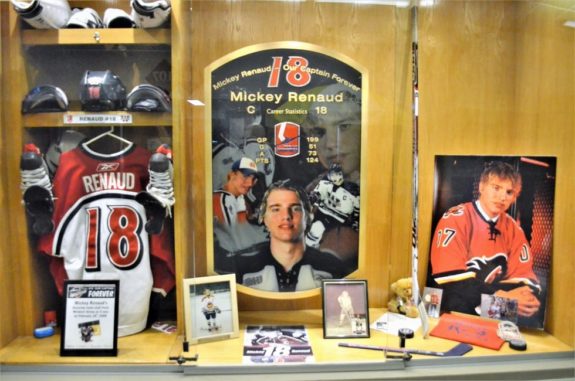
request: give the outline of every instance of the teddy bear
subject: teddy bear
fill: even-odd
[[[392,297],[388,303],[388,311],[401,314],[411,318],[419,317],[419,313],[417,307],[413,304],[412,293],[412,278],[402,278],[391,284]]]

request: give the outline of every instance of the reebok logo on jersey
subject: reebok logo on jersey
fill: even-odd
[[[96,169],[97,172],[105,172],[114,171],[118,169],[119,167],[119,163],[115,163],[111,162],[113,163],[99,163]]]

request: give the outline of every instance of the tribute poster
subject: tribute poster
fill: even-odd
[[[220,59],[206,69],[211,105],[207,108],[211,127],[212,199],[213,233],[213,257],[208,260],[212,271],[220,274],[237,272],[237,261],[254,256],[264,248],[270,246],[270,235],[259,214],[263,196],[272,184],[285,183],[302,190],[314,212],[306,219],[305,234],[306,248],[314,248],[339,260],[339,275],[346,276],[358,269],[362,122],[362,94],[365,78],[364,70],[348,58],[315,45],[296,42],[279,42],[244,48]],[[239,169],[246,175],[253,173],[253,181],[233,188],[234,172]],[[250,287],[238,274],[238,282]],[[309,288],[320,288],[319,284]]]

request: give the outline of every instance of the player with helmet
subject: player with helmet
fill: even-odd
[[[305,244],[305,234],[310,223],[313,218],[310,203],[304,191],[291,185],[289,180],[281,180],[272,184],[265,193],[259,211],[259,221],[264,224],[269,234],[270,242],[261,244],[260,250],[255,256],[242,258],[238,263],[237,281],[246,286],[265,291],[276,291],[283,292],[307,290],[320,287],[322,279],[339,278],[342,274],[342,263],[338,258],[330,254],[324,253]]]
[[[359,228],[359,213],[360,203],[359,186],[354,183],[345,181],[342,168],[339,163],[332,163],[327,174],[324,179],[320,180],[312,192],[310,198],[313,202],[316,209],[314,215],[314,220],[309,231],[306,236],[306,243],[310,246],[317,248],[319,247],[323,235],[326,230],[335,226],[348,225],[358,232]]]
[[[208,330],[211,332],[220,328],[217,324],[216,320],[217,314],[220,314],[221,312],[220,308],[215,304],[215,297],[213,293],[210,289],[206,288],[203,293],[201,300],[201,309],[204,316],[207,322]]]
[[[514,219],[505,212],[515,202],[521,191],[521,175],[509,164],[497,160],[486,166],[480,177],[478,200],[458,205],[445,212],[437,225],[432,242],[431,255],[432,278],[438,286],[443,289],[443,306],[445,310],[469,313],[477,313],[481,302],[481,294],[493,295],[517,300],[519,316],[529,318],[538,312],[541,304],[538,298],[541,288],[533,269],[533,258],[524,232]]]
[[[273,150],[267,142],[265,130],[262,124],[262,118],[261,105],[253,103],[239,104],[229,101],[229,94],[219,94],[213,98],[212,127],[214,144],[212,151],[213,177],[213,189],[218,189],[226,182],[230,164],[242,157],[249,157],[255,160],[258,170],[258,182],[248,195],[249,202],[256,207],[267,186],[271,184],[274,176],[275,160]],[[243,88],[238,88],[230,91],[242,92]],[[247,112],[248,108],[252,112]]]

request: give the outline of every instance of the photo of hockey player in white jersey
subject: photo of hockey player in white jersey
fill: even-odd
[[[221,313],[220,309],[215,302],[215,298],[213,292],[209,288],[205,288],[201,301],[201,308],[207,323],[206,329],[210,332],[219,330],[220,328],[217,322],[217,315]]]
[[[320,180],[311,193],[310,198],[314,205],[314,218],[310,228],[306,236],[306,245],[319,249],[326,229],[336,229],[342,226],[346,226],[358,233],[359,229],[360,194],[358,185],[344,180],[342,169],[338,163],[332,163],[326,176]],[[354,268],[352,263],[349,267]]]
[[[337,299],[340,307],[339,326],[343,326],[345,324],[351,325],[354,319],[354,312],[353,303],[349,294],[345,289],[338,297]]]
[[[216,98],[213,105],[212,173],[214,228],[214,269],[221,274],[235,272],[235,264],[236,256],[248,255],[254,251],[252,247],[268,239],[262,226],[257,223],[256,212],[266,187],[271,183],[274,175],[275,161],[272,149],[266,142],[261,124],[262,116],[257,105],[253,105],[254,110],[253,114],[246,114],[245,110],[238,109]],[[248,161],[253,168],[247,166]]]
[[[216,282],[208,284],[191,285],[189,296],[190,297],[189,304],[191,312],[191,337],[198,340],[207,339],[220,335],[227,334],[233,331],[233,315],[232,300],[230,291],[229,282]]]

